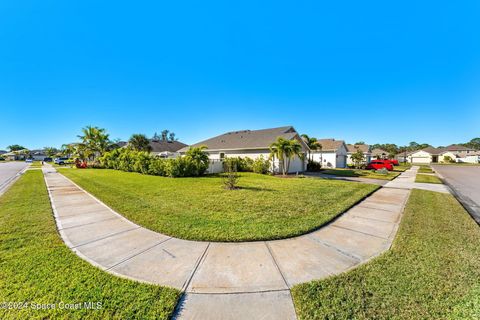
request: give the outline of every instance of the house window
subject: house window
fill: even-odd
[[[224,153],[220,153],[220,159],[224,159],[225,158],[225,154]]]

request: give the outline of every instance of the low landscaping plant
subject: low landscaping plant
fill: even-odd
[[[127,148],[116,149],[110,152],[106,152],[103,156],[99,158],[99,167],[124,171],[127,172],[137,172],[143,174],[155,175],[173,177],[181,177],[198,176],[203,175],[208,168],[209,161],[208,156],[203,150],[203,148],[192,148],[188,150],[185,156],[172,159],[164,159],[153,156],[144,151],[137,151]]]

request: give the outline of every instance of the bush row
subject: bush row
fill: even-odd
[[[270,159],[265,159],[262,155],[256,159],[237,157],[228,157],[224,159],[224,165],[229,165],[233,168],[236,168],[236,171],[243,172],[252,172],[262,174],[266,174],[270,172],[271,164],[272,166]]]
[[[186,177],[203,175],[208,168],[208,159],[198,160],[191,156],[187,155],[183,157],[179,157],[174,159],[164,159],[153,156],[147,152],[131,150],[127,148],[120,148],[106,153],[101,157],[99,159],[100,168],[105,168],[145,174],[172,177]]]

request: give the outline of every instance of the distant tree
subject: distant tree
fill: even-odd
[[[45,154],[49,157],[53,157],[56,153],[57,155],[58,150],[54,147],[44,147]]]
[[[162,129],[161,136],[161,140],[166,141],[168,140],[168,136],[169,130],[165,130],[167,129],[163,130]]]
[[[480,138],[474,138],[469,141],[469,142],[462,144],[463,145],[467,147],[472,148],[476,150],[480,150]]]
[[[175,134],[174,132],[170,132],[169,135],[169,136],[168,140],[172,142],[176,140]]]
[[[364,154],[360,149],[356,149],[358,150],[351,155],[351,159],[353,163],[355,168],[361,168],[363,165],[365,161]]]
[[[158,132],[155,132],[152,138],[153,141],[160,141],[161,139],[161,137],[156,133]]]
[[[353,145],[365,145],[365,142],[363,141],[358,141],[360,142],[357,142]]]
[[[16,144],[12,145],[9,145],[7,148],[10,152],[24,150],[22,149],[26,149],[26,148],[20,145]]]
[[[152,148],[151,148],[149,139],[143,134],[134,134],[130,137],[129,142],[129,147],[134,150],[139,151],[143,151],[150,152]]]

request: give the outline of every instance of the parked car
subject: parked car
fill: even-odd
[[[45,162],[51,162],[54,160],[50,157],[46,157],[42,160]]]
[[[389,171],[392,171],[393,169],[393,164],[388,160],[373,160],[367,165],[366,169],[369,170],[377,170],[385,168],[386,169]]]
[[[59,165],[63,165],[70,159],[62,157],[60,158],[56,158],[54,159],[54,163]]]
[[[399,165],[399,161],[396,159],[392,159],[388,160],[395,166],[398,166]]]

